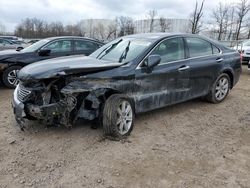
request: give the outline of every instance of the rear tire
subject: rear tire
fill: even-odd
[[[13,89],[17,86],[19,82],[17,78],[17,72],[23,67],[19,66],[12,66],[8,68],[4,71],[2,76],[3,84],[7,87],[11,89]]]
[[[210,91],[206,97],[207,101],[211,102],[212,103],[219,103],[223,101],[227,96],[230,90],[231,84],[230,78],[227,73],[222,73],[216,80],[213,85]]]
[[[134,109],[131,102],[125,95],[115,94],[111,96],[110,96],[105,103],[103,111],[103,128],[105,137],[106,137],[112,140],[120,140],[126,138],[131,132],[133,128],[134,116]]]

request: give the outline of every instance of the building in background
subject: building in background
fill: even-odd
[[[83,19],[78,23],[78,27],[84,32],[83,35],[87,37],[95,38],[100,40],[107,41],[111,40],[118,37],[120,34],[121,30],[121,26],[120,26],[118,21],[117,20],[105,19]],[[151,32],[175,32],[184,33],[188,32],[187,30],[189,22],[189,20],[187,19],[165,19],[163,24],[162,20],[158,19],[155,19],[153,23],[153,31]],[[143,19],[145,20],[137,20],[133,21],[133,32],[131,33],[146,33],[150,32],[150,25],[151,20],[147,19]]]
[[[164,20],[165,24],[164,26],[163,22],[162,24],[160,19],[155,19],[153,23],[153,31],[151,32],[172,32],[183,33],[187,33],[188,31],[189,20],[187,19],[169,19],[167,18]],[[147,19],[143,20],[137,20],[134,22],[135,28],[135,33],[148,33],[150,30],[150,24],[151,20]]]

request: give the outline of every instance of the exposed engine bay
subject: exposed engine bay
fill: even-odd
[[[101,106],[105,100],[105,95],[109,94],[108,90],[104,89],[99,89],[91,91],[87,91],[71,90],[65,87],[71,80],[71,78],[64,79],[50,79],[34,82],[24,83],[20,83],[17,89],[17,97],[24,105],[24,111],[27,119],[34,120],[39,120],[43,123],[47,125],[63,125],[67,127],[71,127],[75,122],[79,118],[83,118],[89,120],[93,120],[99,117]]]

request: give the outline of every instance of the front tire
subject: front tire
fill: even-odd
[[[3,79],[2,77],[3,83],[6,87],[7,87],[11,89],[13,89],[18,85],[19,81],[17,78],[17,75],[18,71],[23,67],[19,66],[12,66],[8,68],[3,72]]]
[[[223,101],[227,96],[230,90],[231,84],[230,78],[227,73],[222,73],[216,80],[213,85],[209,93],[206,97],[206,99],[210,102],[215,103],[219,103]]]
[[[108,138],[112,140],[120,140],[126,138],[131,132],[133,128],[134,116],[134,109],[131,102],[125,95],[115,94],[111,96],[110,96],[105,103],[103,111],[103,125],[104,135]]]

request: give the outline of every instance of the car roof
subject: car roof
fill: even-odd
[[[86,37],[72,36],[62,36],[58,37],[54,37],[44,38],[48,40],[64,39],[83,39],[90,40],[95,42],[102,43],[101,41],[94,39]]]
[[[197,37],[209,40],[211,40],[201,35],[194,34],[180,33],[142,33],[140,34],[136,34],[125,36],[123,37],[127,38],[144,39],[150,40],[152,41],[156,41],[160,40],[164,38],[177,36],[188,37],[188,36],[193,37]]]
[[[157,39],[165,37],[173,36],[182,34],[180,33],[142,33],[138,34],[128,35],[128,37],[137,38],[142,38],[153,39]]]
[[[155,42],[159,41],[165,38],[178,36],[179,37],[195,37],[206,40],[214,44],[219,46],[223,46],[219,41],[213,40],[202,35],[197,34],[179,33],[143,33],[139,34],[136,34],[124,36],[124,38],[144,39],[146,39],[150,41]]]

